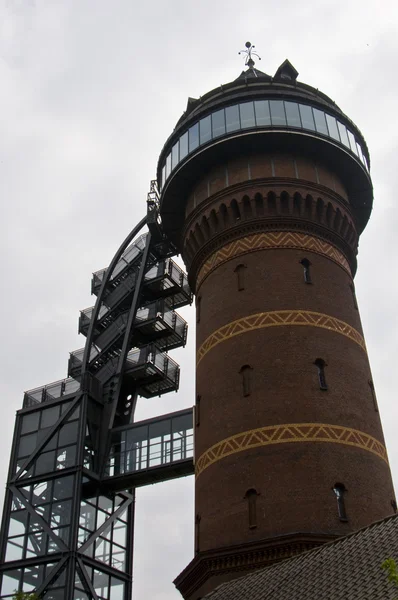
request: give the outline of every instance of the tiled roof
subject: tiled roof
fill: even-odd
[[[388,582],[387,574],[380,566],[386,558],[398,558],[398,515],[376,523],[355,533],[339,539],[316,549],[222,585],[206,596],[203,600],[353,600],[398,600],[398,589]]]

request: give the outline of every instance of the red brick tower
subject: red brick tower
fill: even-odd
[[[273,78],[255,69],[252,62],[236,81],[209,92],[199,100],[192,99],[160,155],[158,177],[162,187],[162,216],[164,227],[181,250],[196,297],[197,315],[197,349],[195,455],[196,466],[195,557],[175,582],[185,599],[196,600],[224,581],[361,528],[394,512],[394,494],[353,282],[359,236],[366,224],[373,204],[367,145],[360,131],[325,94],[296,81],[297,71],[285,60]]]

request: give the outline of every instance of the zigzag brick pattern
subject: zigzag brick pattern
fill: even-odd
[[[270,232],[251,235],[229,243],[215,253],[207,260],[198,273],[197,282],[197,287],[199,287],[205,278],[210,272],[223,263],[233,258],[247,253],[264,249],[283,248],[299,249],[306,250],[320,254],[332,260],[344,268],[351,277],[351,270],[348,262],[342,253],[336,248],[330,244],[318,238],[305,234],[289,232]]]
[[[356,447],[376,455],[388,464],[387,451],[383,444],[373,437],[361,431],[345,427],[319,423],[298,423],[294,424],[285,424],[274,426],[269,426],[240,433],[223,440],[214,445],[201,455],[197,461],[195,471],[197,477],[209,466],[226,457],[253,448],[276,444],[312,442],[333,443]]]
[[[233,337],[255,330],[263,328],[279,326],[314,326],[329,330],[338,333],[347,337],[356,343],[366,352],[365,340],[359,332],[347,323],[338,319],[325,314],[311,311],[299,310],[283,310],[258,313],[234,321],[218,329],[209,336],[200,347],[197,353],[197,366],[207,353],[220,343],[224,342]]]

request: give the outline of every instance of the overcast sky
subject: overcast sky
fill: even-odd
[[[66,377],[68,352],[84,345],[84,338],[76,334],[79,310],[94,304],[90,294],[91,273],[107,265],[123,238],[144,214],[149,181],[155,177],[158,154],[186,105],[188,96],[196,97],[237,77],[244,67],[238,52],[249,39],[263,57],[257,67],[272,75],[287,57],[299,71],[299,79],[327,93],[362,130],[370,150],[375,202],[370,224],[361,238],[356,286],[393,475],[398,486],[398,451],[395,376],[398,335],[398,286],[396,274],[398,218],[396,208],[398,139],[397,106],[398,10],[396,1],[319,0],[313,1],[216,0],[139,2],[132,0],[0,0],[0,196],[2,205],[0,231],[2,291],[0,466],[0,480],[5,482],[15,413],[21,406],[23,391]],[[140,489],[137,495],[134,600],[174,600],[181,597],[171,582],[193,557],[193,477]],[[188,348],[171,355],[182,365],[180,392],[153,400],[139,400],[137,419],[147,418],[194,404],[194,322],[192,308],[181,311],[191,324]]]

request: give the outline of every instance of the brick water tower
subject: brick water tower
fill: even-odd
[[[353,283],[359,236],[368,222],[372,207],[372,185],[369,173],[369,152],[361,132],[328,96],[310,86],[297,81],[297,70],[286,60],[272,77],[254,68],[253,47],[247,42],[247,69],[234,81],[213,90],[198,99],[190,98],[186,109],[160,155],[157,176],[162,188],[161,215],[166,234],[181,251],[196,299],[197,347],[195,425],[195,557],[174,582],[186,600],[198,600],[220,583],[351,532],[391,514],[396,505],[370,367]]]

